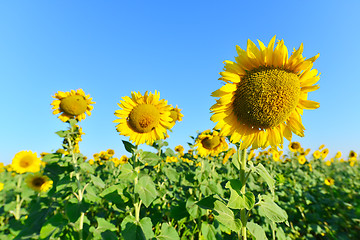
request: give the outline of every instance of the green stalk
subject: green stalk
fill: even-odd
[[[82,202],[83,196],[83,192],[84,192],[81,185],[80,176],[80,172],[78,172],[78,163],[74,153],[74,147],[72,143],[72,141],[69,135],[68,134],[67,139],[70,149],[70,153],[72,157],[73,164],[76,180],[77,185],[78,187],[78,191],[77,196],[74,192],[74,195],[77,197],[79,204]],[[79,239],[82,240],[83,238],[83,229],[84,217],[85,213],[83,212],[81,212],[79,223]],[[71,134],[74,130],[73,125],[71,125]]]
[[[15,213],[13,213],[16,220],[19,220],[20,218],[20,213],[21,207],[23,200],[21,200],[21,197],[19,192],[16,197],[16,206]],[[21,174],[18,179],[17,185],[17,189],[20,193],[20,189],[22,181],[23,176]]]
[[[135,188],[138,182],[138,173],[139,169],[138,164],[138,158],[137,153],[133,153],[135,154],[133,165],[133,167],[136,172],[136,176],[134,180],[134,202],[135,216],[136,222],[139,222],[140,220],[140,212],[142,201],[140,200],[139,202],[139,198],[137,193],[136,195]],[[137,145],[136,148],[137,150]]]
[[[240,150],[239,151],[240,147],[239,146],[238,153],[238,158],[240,165],[240,180],[243,184],[241,191],[241,192],[244,196],[246,192],[246,163],[247,161],[246,156],[247,154],[246,149]],[[246,227],[247,221],[247,213],[245,208],[240,210],[240,219],[242,223],[241,232],[240,231],[242,240],[246,240],[247,238],[247,231]]]

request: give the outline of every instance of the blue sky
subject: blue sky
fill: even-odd
[[[303,123],[306,129],[304,138],[294,137],[293,141],[299,141],[304,147],[314,149],[323,144],[329,147],[331,157],[339,150],[347,154],[351,149],[360,152],[359,139],[359,90],[360,84],[358,72],[360,49],[358,42],[360,37],[359,1],[258,1],[110,1],[0,1],[0,80],[1,84],[0,105],[1,112],[0,125],[0,162],[10,163],[14,155],[21,150],[31,150],[37,152],[50,152],[61,147],[61,139],[53,133],[68,126],[53,115],[50,104],[56,92],[81,88],[96,101],[92,115],[80,123],[85,134],[79,148],[89,157],[94,153],[111,148],[115,150],[116,156],[126,154],[121,141],[129,139],[116,133],[113,114],[121,97],[130,95],[131,91],[160,91],[160,96],[174,106],[178,105],[184,115],[183,121],[177,124],[167,140],[171,148],[180,144],[187,148],[186,143],[191,141],[190,136],[195,136],[197,130],[202,131],[214,127],[209,109],[216,101],[210,94],[222,86],[219,76],[224,60],[233,60],[236,55],[235,45],[246,49],[247,39],[263,41],[267,45],[273,35],[277,34],[277,39],[283,39],[290,52],[304,42],[304,56],[308,58],[320,53],[319,58],[313,66],[321,72],[320,89],[309,94],[309,99],[320,102],[320,108],[316,110],[304,110]]]

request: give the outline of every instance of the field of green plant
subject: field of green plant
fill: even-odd
[[[27,172],[17,173],[18,165],[11,165],[1,167],[0,180],[1,184],[0,200],[2,204],[0,210],[0,239],[170,239],[238,239],[243,227],[246,223],[246,235],[255,239],[360,239],[360,174],[357,154],[353,152],[341,159],[340,153],[329,161],[322,161],[329,151],[325,148],[311,152],[301,149],[300,143],[293,143],[282,152],[272,149],[255,152],[237,151],[235,145],[215,156],[202,157],[198,155],[195,141],[200,134],[190,139],[189,152],[184,152],[182,145],[170,150],[166,141],[158,140],[153,143],[154,151],[144,151],[127,141],[123,141],[128,156],[115,157],[113,149],[97,153],[90,159],[80,153],[77,147],[83,133],[76,120],[70,120],[68,129],[56,133],[64,139],[63,145],[57,152],[42,154],[41,161],[37,163],[39,175]],[[246,176],[242,178],[241,158],[246,158]],[[247,190],[245,194],[241,191],[245,181]],[[24,157],[31,164],[36,160]]]

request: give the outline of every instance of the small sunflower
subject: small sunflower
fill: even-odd
[[[303,165],[304,164],[308,161],[307,160],[305,156],[304,155],[300,155],[298,158],[298,162]]]
[[[4,183],[0,182],[0,191],[2,191],[4,187]]]
[[[94,104],[90,95],[86,95],[82,89],[75,90],[71,90],[70,92],[63,92],[59,91],[52,97],[56,99],[51,103],[54,115],[61,113],[62,114],[57,117],[64,122],[68,121],[70,119],[74,118],[80,121],[86,118],[85,112],[89,116],[91,115],[91,111],[94,107],[90,104]]]
[[[324,181],[325,184],[329,186],[333,185],[334,183],[334,179],[329,177],[330,178],[326,178]]]
[[[355,151],[351,150],[349,154],[349,158],[357,158],[358,155]]]
[[[107,153],[109,156],[113,156],[115,153],[116,152],[112,149],[108,149],[107,152]]]
[[[121,156],[120,160],[119,160],[121,164],[125,164],[128,163],[129,159],[126,155],[122,155],[124,156]]]
[[[255,148],[271,146],[276,147],[283,144],[283,137],[290,141],[293,133],[299,136],[304,136],[304,128],[301,118],[304,109],[315,109],[319,107],[319,103],[307,100],[308,93],[317,90],[320,86],[314,85],[320,78],[316,69],[311,69],[319,54],[307,60],[302,56],[303,44],[288,57],[288,52],[283,40],[279,41],[274,50],[275,42],[275,35],[267,47],[259,40],[260,49],[249,39],[246,51],[237,46],[238,57],[235,57],[236,62],[226,61],[224,71],[220,73],[221,78],[226,84],[211,95],[219,98],[211,108],[212,115],[211,120],[217,123],[214,129],[220,129],[220,136],[231,136],[230,141],[235,142],[242,141],[241,150],[250,146]]]
[[[117,131],[122,135],[129,136],[131,141],[137,145],[144,143],[152,145],[155,140],[164,139],[168,137],[167,130],[173,127],[173,120],[170,116],[171,107],[164,99],[160,100],[160,93],[156,90],[154,94],[146,92],[143,96],[141,93],[132,92],[131,97],[123,97],[118,106],[122,109],[114,111],[115,116],[120,117],[112,122],[118,123],[116,127]]]
[[[329,152],[329,150],[330,149],[326,148],[322,150],[321,153],[323,159],[325,159],[327,156]]]
[[[28,172],[33,172],[33,173],[41,171],[40,170],[41,164],[41,160],[37,156],[37,154],[32,152],[33,151],[22,151],[18,153],[14,156],[14,157],[11,164],[12,170],[20,174]]]
[[[177,121],[182,121],[183,114],[181,112],[181,108],[180,110],[176,104],[176,107],[171,109],[170,114],[171,119],[172,117],[173,122],[172,122],[173,124],[174,126]]]
[[[179,155],[184,155],[183,151],[184,153],[184,147],[181,145],[179,145],[175,147],[174,150],[179,153],[181,154]]]
[[[220,136],[218,131],[214,131],[206,130],[199,135],[196,140],[196,143],[194,147],[197,147],[197,150],[199,154],[203,157],[208,155],[215,156],[216,156],[220,153],[227,150],[228,148],[225,137]]]
[[[341,151],[338,151],[335,156],[335,158],[339,159],[339,157],[340,159],[342,155]]]
[[[48,177],[47,176],[40,173],[35,173],[37,174],[32,174],[27,177],[25,181],[28,187],[29,187],[38,192],[45,192],[52,188],[53,184],[53,181]]]
[[[320,159],[321,157],[321,152],[319,150],[315,150],[313,153],[313,157],[316,159]]]
[[[299,152],[301,148],[301,146],[299,142],[291,142],[289,145],[289,150],[292,152]]]

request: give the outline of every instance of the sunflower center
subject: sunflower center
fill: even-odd
[[[294,143],[291,143],[291,148],[296,150],[300,148],[300,144],[296,142],[292,142]]]
[[[140,133],[147,133],[153,130],[157,126],[158,126],[160,119],[160,113],[158,109],[155,106],[151,104],[142,104],[137,106],[131,111],[129,115],[128,122],[132,129],[137,132]]]
[[[69,96],[61,100],[60,107],[61,110],[66,113],[73,116],[77,116],[81,114],[85,113],[85,112],[87,108],[87,103],[84,97],[79,95],[72,95],[74,96]]]
[[[215,136],[211,138],[208,137],[202,140],[202,143],[203,147],[210,150],[216,148],[220,143],[220,138],[219,136]]]
[[[34,178],[32,182],[33,186],[40,187],[45,183],[45,180],[43,178],[39,177],[38,178]]]
[[[255,128],[264,129],[274,127],[285,121],[298,104],[300,92],[300,82],[298,76],[292,72],[280,68],[266,67],[260,67],[247,73],[238,85],[235,93],[235,97],[233,104],[234,113],[240,122],[244,124],[249,125]]]
[[[174,122],[177,121],[178,117],[178,113],[176,111],[172,110],[170,112],[170,116],[173,120]]]
[[[19,164],[22,168],[26,168],[30,166],[32,161],[34,160],[30,157],[28,155],[27,157],[23,157],[20,162]]]

